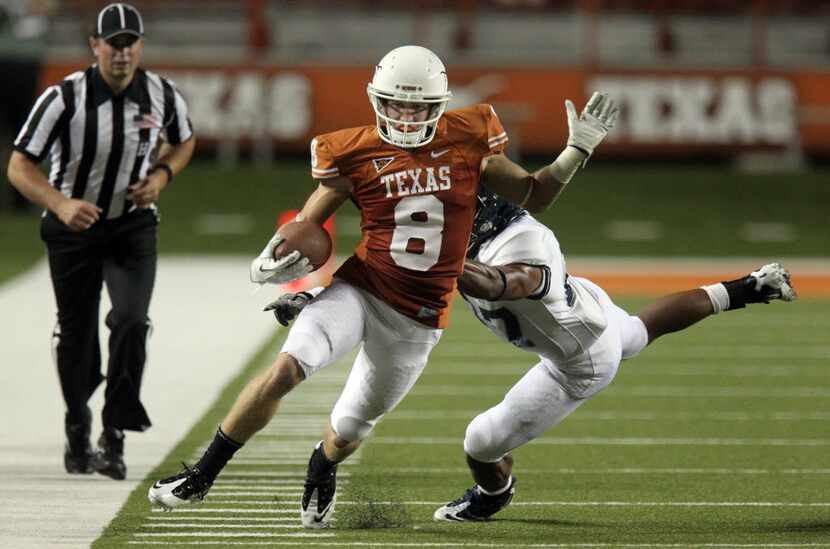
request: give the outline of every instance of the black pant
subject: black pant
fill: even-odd
[[[137,210],[118,219],[100,221],[84,232],[72,232],[50,212],[42,219],[41,236],[47,247],[51,276],[57,303],[58,317],[53,340],[53,348],[66,407],[68,423],[82,423],[87,413],[86,403],[102,380],[98,330],[100,293],[105,280],[113,309],[107,314],[106,323],[111,332],[109,342],[109,363],[107,367],[105,401],[102,415],[103,427],[142,431],[150,427],[151,423],[140,399],[140,388],[146,357],[146,342],[152,328],[148,312],[155,276],[157,256],[157,217],[152,210]]]

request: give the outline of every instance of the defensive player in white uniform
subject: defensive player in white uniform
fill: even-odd
[[[458,288],[478,318],[495,333],[512,344],[539,357],[539,361],[506,395],[502,402],[474,418],[468,426],[463,445],[476,485],[461,497],[434,511],[435,520],[456,521],[486,520],[511,502],[515,487],[510,451],[536,438],[561,421],[612,381],[622,360],[635,356],[656,337],[682,329],[721,311],[742,308],[747,304],[779,299],[790,302],[796,297],[787,271],[778,263],[768,264],[742,278],[665,296],[633,316],[614,304],[604,290],[586,278],[567,276],[565,261],[554,233],[520,208],[482,189],[466,262]],[[313,297],[310,293],[284,295],[270,306],[281,323],[287,324]]]
[[[657,337],[683,329],[720,311],[742,308],[749,303],[796,299],[789,274],[779,263],[768,264],[742,278],[664,296],[633,316],[613,303],[604,290],[586,278],[568,276],[565,261],[555,234],[525,211],[482,189],[468,256],[458,288],[478,318],[495,333],[512,344],[539,357],[539,362],[509,390],[502,402],[474,418],[465,430],[464,449],[476,485],[457,499],[435,510],[435,520],[456,521],[486,520],[511,502],[515,483],[510,452],[549,430],[613,381],[621,360],[633,357]]]

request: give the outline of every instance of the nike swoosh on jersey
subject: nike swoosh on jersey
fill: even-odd
[[[431,151],[430,154],[431,158],[438,158],[443,155],[450,151],[450,149],[449,148],[438,151]]]

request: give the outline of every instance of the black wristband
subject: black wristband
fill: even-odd
[[[148,175],[160,170],[165,172],[168,178],[167,182],[168,184],[172,181],[173,177],[173,173],[172,169],[168,164],[164,163],[157,163],[148,171]]]
[[[575,149],[586,156],[586,160],[591,156],[589,152],[583,148],[575,145],[567,145]]]

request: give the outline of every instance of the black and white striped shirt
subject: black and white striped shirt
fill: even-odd
[[[67,197],[83,199],[101,206],[107,219],[118,218],[135,206],[126,198],[127,186],[144,177],[151,164],[151,154],[162,132],[166,141],[174,146],[192,138],[193,132],[185,100],[171,82],[152,72],[138,69],[130,85],[116,96],[102,78],[95,64],[85,70],[71,74],[62,83],[49,87],[38,99],[14,144],[16,150],[38,163],[49,155],[51,163],[49,182]]]

